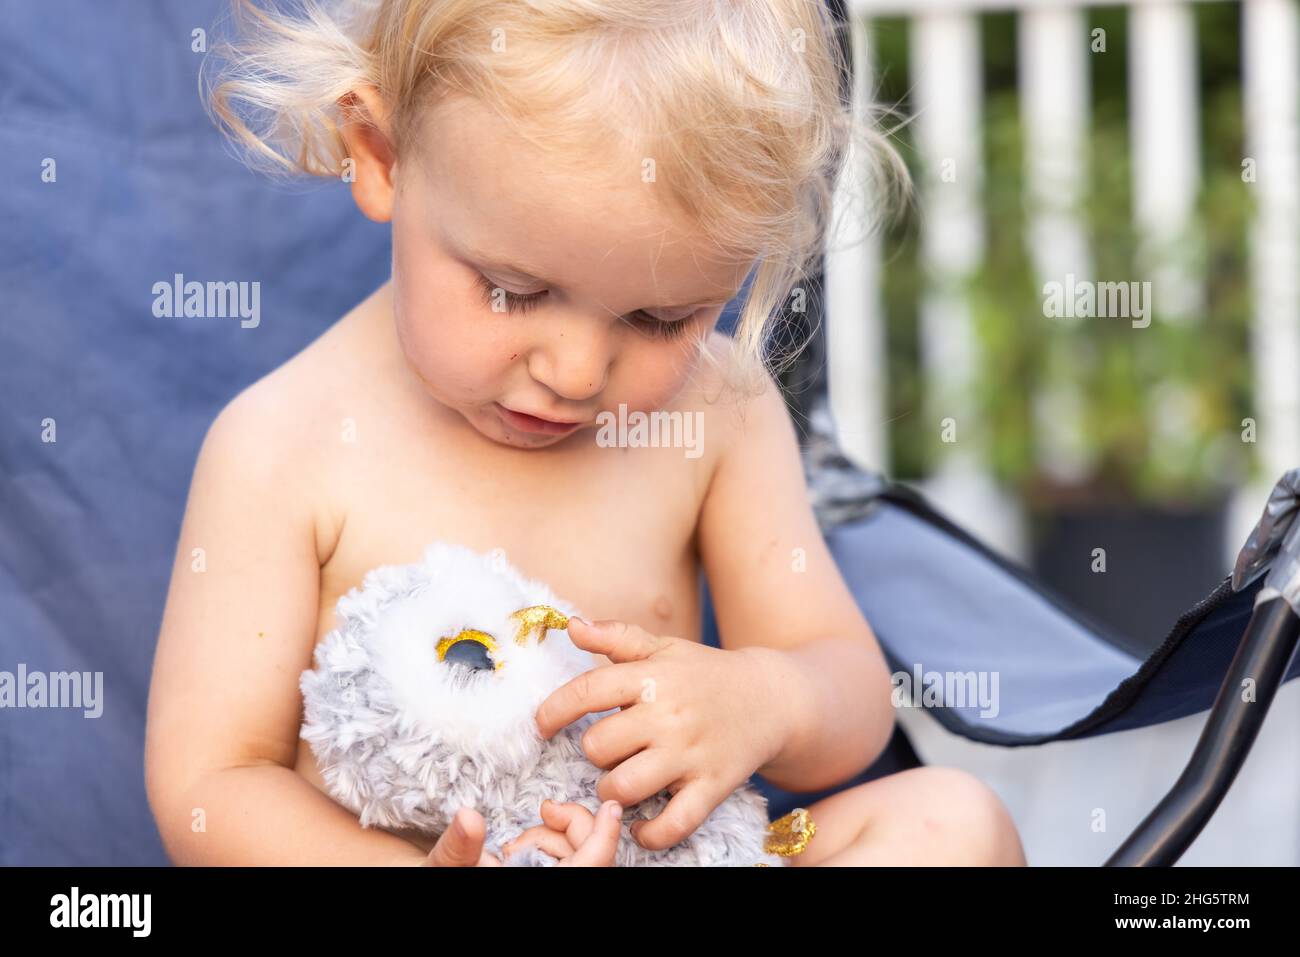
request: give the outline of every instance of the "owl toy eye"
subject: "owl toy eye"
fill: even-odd
[[[440,639],[436,647],[438,658],[440,662],[465,666],[476,671],[494,670],[501,667],[502,662],[493,663],[492,654],[497,648],[496,643],[492,636],[484,632],[466,628],[456,635]]]

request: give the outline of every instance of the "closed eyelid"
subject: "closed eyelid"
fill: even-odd
[[[457,241],[453,239],[452,244],[460,259],[480,273],[493,273],[501,278],[483,277],[500,286],[502,278],[520,287],[541,286],[526,292],[506,291],[518,296],[529,296],[562,289],[563,283],[555,282],[539,275],[543,270],[528,262],[509,263],[471,241]],[[667,323],[682,321],[703,310],[725,306],[741,293],[739,288],[724,298],[708,295],[695,302],[646,306],[637,308],[628,313],[609,312],[616,316],[638,314]],[[669,315],[656,315],[663,312]]]
[[[484,280],[516,296],[536,296],[553,290],[557,285],[536,277],[514,267],[488,262],[484,262],[475,267]],[[685,305],[643,307],[627,313],[619,313],[611,309],[602,302],[601,305],[612,315],[616,317],[638,314],[654,320],[670,324],[687,320],[702,310],[725,306],[731,300],[730,298]],[[545,288],[523,291],[507,289],[500,279],[486,274],[498,271],[510,272],[518,278],[514,283],[524,286],[535,283]],[[676,315],[656,315],[662,312],[677,313]]]
[[[487,272],[507,274],[524,284],[535,283],[550,286],[555,284],[529,271],[530,267],[497,261],[489,257],[472,254],[466,257],[467,263],[481,272]]]
[[[549,290],[527,293],[516,293],[494,284],[493,280],[479,271],[477,283],[482,292],[485,304],[490,305],[496,311],[501,311],[499,306],[504,305],[504,311],[512,314],[518,312],[527,313],[538,306]],[[655,317],[641,310],[621,316],[605,307],[616,320],[629,323],[641,329],[649,329],[656,338],[671,340],[684,333],[701,311],[697,309],[686,316],[675,320],[666,320]],[[495,301],[504,292],[504,303]]]
[[[516,292],[510,289],[506,289],[506,284],[500,279],[487,274],[492,271],[489,266],[478,270],[483,279],[493,286],[498,286],[516,295],[535,295],[549,290],[549,285],[540,280],[532,279],[509,280],[510,285],[526,286],[536,283],[541,285],[545,288],[524,292]]]

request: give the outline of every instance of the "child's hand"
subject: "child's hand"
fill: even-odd
[[[486,826],[481,814],[472,809],[463,807],[458,810],[451,823],[439,838],[425,860],[422,866],[441,867],[501,866],[502,861],[482,850],[486,834]]]
[[[560,804],[549,800],[543,801],[540,809],[544,824],[530,828],[502,848],[505,860],[524,847],[533,846],[559,860],[558,866],[614,866],[621,825],[622,808],[615,802],[605,801],[596,816],[577,802]]]
[[[537,710],[539,733],[546,739],[584,714],[622,708],[621,712],[601,718],[583,733],[582,744],[587,757],[598,767],[612,769],[598,783],[597,796],[631,806],[667,788],[674,796],[657,818],[633,824],[631,831],[641,846],[655,850],[669,847],[688,837],[719,804],[754,772],[780,753],[789,729],[788,700],[783,699],[766,659],[754,649],[721,650],[676,637],[659,637],[619,621],[586,622],[570,616],[568,632],[577,647],[608,656],[613,663],[583,673],[552,693]]]

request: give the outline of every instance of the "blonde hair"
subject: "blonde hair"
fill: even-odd
[[[223,69],[209,86],[208,101],[213,117],[255,165],[321,176],[339,176],[348,152],[340,131],[346,95],[363,84],[377,87],[390,117],[392,145],[399,155],[412,139],[421,109],[452,90],[475,97],[558,155],[587,158],[603,137],[635,158],[653,159],[653,176],[666,203],[696,223],[706,238],[731,255],[738,249],[758,263],[735,329],[729,374],[743,390],[753,391],[766,361],[775,369],[803,346],[777,356],[767,350],[773,314],[818,259],[831,217],[833,193],[850,148],[865,151],[866,190],[875,210],[888,207],[879,197],[908,182],[905,167],[871,117],[858,115],[841,97],[841,74],[846,67],[833,20],[823,0],[300,0],[290,8],[258,7],[249,0],[233,0],[244,34],[216,49]],[[701,338],[701,357],[714,360]]]

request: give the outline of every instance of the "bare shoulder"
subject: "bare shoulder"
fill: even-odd
[[[240,391],[221,410],[208,428],[196,467],[195,482],[218,483],[228,489],[256,490],[260,501],[286,520],[292,519],[311,528],[323,560],[333,548],[341,520],[328,493],[331,455],[336,453],[347,418],[340,410],[356,407],[347,399],[344,384],[358,382],[357,372],[348,365],[358,363],[356,324],[349,314],[295,356]]]
[[[723,333],[713,332],[707,343],[713,362],[701,362],[698,374],[686,401],[693,407],[704,410],[706,431],[715,447],[715,466],[757,443],[787,445],[794,441],[794,432],[779,385],[768,370],[756,365],[752,371],[727,371],[737,348],[733,340]]]
[[[308,448],[307,431],[301,428],[304,412],[312,407],[321,394],[315,383],[323,371],[320,353],[314,345],[243,389],[222,408],[208,428],[200,455],[200,462],[220,466],[227,460],[236,461],[245,472],[280,483],[293,481],[295,469],[281,469],[290,462],[299,461]]]
[[[329,326],[315,339],[286,361],[247,387],[232,399],[222,414],[243,419],[245,425],[253,425],[252,419],[259,419],[272,428],[289,423],[300,424],[321,419],[327,411],[350,403],[347,386],[365,373],[365,364],[373,362],[377,347],[367,340],[375,324],[368,320],[367,312],[372,306],[371,300],[367,300]],[[292,440],[292,435],[280,434],[281,440]]]

